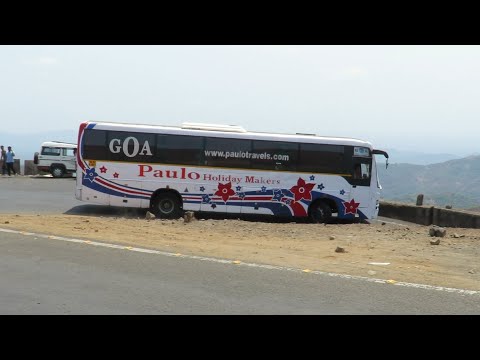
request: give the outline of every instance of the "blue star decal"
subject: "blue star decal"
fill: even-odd
[[[200,191],[204,192],[205,191],[205,187],[201,186],[200,189]]]
[[[202,196],[202,203],[209,203],[211,200],[208,194],[206,194]]]
[[[325,187],[322,182],[321,184],[317,185],[317,188],[321,190],[323,190],[324,187],[325,189]]]
[[[277,201],[281,201],[281,199],[283,196],[283,194],[281,190],[279,189],[274,189],[273,191],[274,195],[272,199],[273,200]]]
[[[241,186],[237,186],[236,189],[237,191],[241,191],[242,187]]]
[[[214,210],[216,208],[216,204],[214,203],[212,203],[211,206]]]
[[[261,190],[262,192],[266,192],[266,187],[264,186],[262,186]]]
[[[246,198],[245,197],[245,193],[244,192],[240,192],[236,194],[238,195],[237,196],[241,198],[242,199]]]
[[[315,178],[315,176],[313,175],[312,176],[311,174],[310,179],[312,182]]]
[[[91,168],[86,170],[86,173],[84,177],[85,178],[89,180],[93,183],[94,179],[99,175],[95,172],[95,168]]]
[[[286,189],[284,189],[283,188],[282,193],[286,196],[292,197],[293,195],[293,194],[290,190]]]
[[[345,194],[345,190],[343,188],[340,192],[341,195],[344,195]]]

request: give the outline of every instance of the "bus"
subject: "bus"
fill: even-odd
[[[235,214],[250,214],[267,215],[305,219],[315,223],[328,223],[335,219],[352,220],[369,222],[378,216],[381,185],[378,178],[375,155],[385,156],[388,164],[388,155],[385,151],[374,149],[370,142],[353,138],[321,136],[301,133],[289,134],[247,131],[241,126],[198,123],[184,123],[179,126],[148,125],[128,123],[85,121],[79,125],[77,160],[77,171],[75,195],[78,200],[111,206],[147,209],[160,218],[179,218],[187,211]]]

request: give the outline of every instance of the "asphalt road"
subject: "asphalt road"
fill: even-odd
[[[441,289],[421,288],[371,282],[361,279],[329,276],[325,274],[307,273],[285,269],[238,265],[186,257],[177,257],[154,253],[144,253],[121,248],[110,248],[93,244],[78,243],[32,235],[2,231],[0,224],[0,314],[480,314],[480,295],[445,291]],[[1,213],[76,213],[103,214],[119,210],[77,201],[74,197],[74,179],[41,179],[18,177],[0,180],[0,193]]]

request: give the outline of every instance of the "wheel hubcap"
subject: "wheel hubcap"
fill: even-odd
[[[173,207],[171,202],[169,201],[165,201],[161,203],[160,208],[163,213],[170,213],[172,211]]]

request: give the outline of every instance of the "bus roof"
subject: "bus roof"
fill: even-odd
[[[186,123],[182,126],[159,125],[139,124],[114,122],[94,121],[85,121],[86,129],[93,128],[100,130],[113,130],[135,132],[142,132],[161,133],[182,135],[205,136],[230,138],[245,139],[295,142],[333,144],[357,146],[364,146],[373,149],[372,144],[368,141],[354,138],[344,137],[322,136],[311,134],[298,133],[294,134],[269,132],[248,131],[241,127],[236,125],[226,125],[198,123]]]

